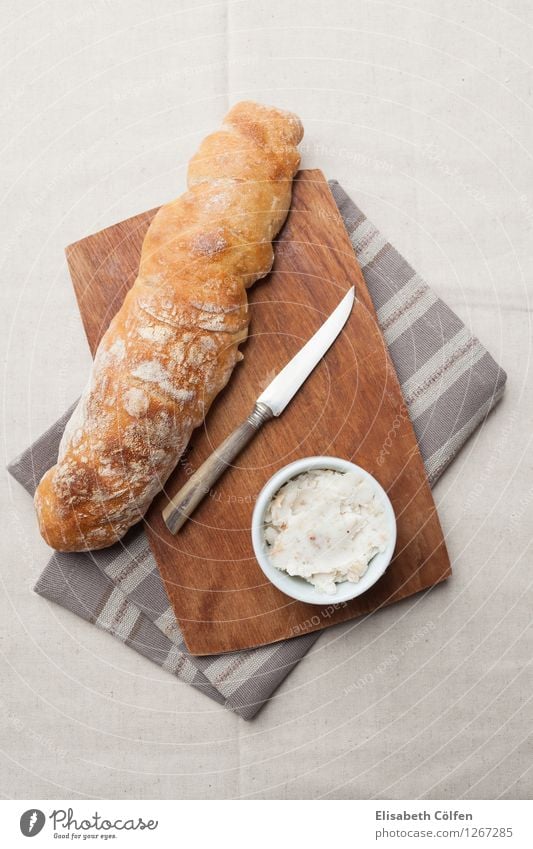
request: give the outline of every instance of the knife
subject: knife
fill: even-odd
[[[222,443],[204,462],[170,501],[162,513],[166,526],[173,535],[177,533],[225,470],[248,443],[266,421],[281,414],[340,333],[349,317],[354,302],[355,292],[353,286],[320,328],[279,373],[258,398],[251,413]]]

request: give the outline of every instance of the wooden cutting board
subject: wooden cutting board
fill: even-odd
[[[147,533],[165,585],[191,653],[210,654],[251,647],[317,630],[364,614],[429,587],[449,576],[451,570],[439,521],[411,423],[404,413],[402,394],[350,242],[327,183],[320,171],[301,171],[295,181],[291,212],[277,243],[274,271],[250,290],[251,318],[250,338],[242,347],[245,359],[235,370],[230,383],[213,405],[202,428],[198,428],[166,489],[172,495],[213,449],[249,413],[259,392],[330,314],[348,288],[355,283],[357,302],[342,334],[280,418],[267,423],[216,486],[178,536],[172,538],[160,516],[166,497],[158,496],[147,516]],[[368,593],[346,604],[324,607],[307,605],[288,598],[266,580],[254,558],[250,536],[251,516],[255,498],[266,481],[278,468],[298,458],[318,454],[349,458],[373,473],[389,493],[398,521],[398,540],[395,558],[383,578]],[[136,276],[143,237],[156,210],[149,211],[74,243],[65,251],[92,354]]]

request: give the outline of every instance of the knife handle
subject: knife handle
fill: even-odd
[[[170,501],[162,512],[162,516],[169,531],[173,534],[177,533],[225,470],[248,443],[264,423],[273,417],[273,412],[266,404],[259,402],[254,407],[247,419],[238,426],[204,462],[194,473],[187,482]]]

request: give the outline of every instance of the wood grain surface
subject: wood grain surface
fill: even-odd
[[[274,271],[249,291],[252,318],[249,339],[241,348],[246,358],[235,370],[228,386],[214,403],[203,426],[195,431],[188,449],[167,485],[167,494],[174,494],[208,455],[252,409],[255,398],[278,371],[324,321],[351,285],[355,284],[357,301],[344,331],[281,417],[266,423],[175,538],[168,532],[160,514],[168,499],[161,493],[146,517],[146,532],[190,652],[197,654],[212,654],[255,646],[314,631],[357,617],[434,585],[450,575],[450,566],[439,521],[412,427],[405,411],[401,391],[375,316],[374,309],[334,200],[321,171],[301,171],[295,182],[291,212],[277,243]],[[385,575],[369,592],[347,604],[324,607],[308,605],[289,599],[266,580],[253,555],[250,534],[251,515],[256,496],[271,475],[283,465],[303,456],[334,455],[353,460],[375,475],[389,493],[398,521],[398,539],[395,557]],[[67,248],[67,260],[92,354],[135,277],[143,238],[155,209],[89,236]]]

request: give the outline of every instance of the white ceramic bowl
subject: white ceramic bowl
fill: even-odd
[[[316,605],[328,605],[346,602],[362,594],[375,584],[384,573],[392,558],[396,542],[396,522],[393,508],[386,492],[374,477],[362,468],[348,461],[338,458],[322,456],[315,456],[298,460],[282,468],[268,481],[259,494],[252,516],[252,539],[255,555],[262,570],[268,579],[285,594],[300,601]],[[363,575],[357,583],[346,581],[338,583],[336,594],[329,594],[318,591],[314,586],[301,577],[291,576],[272,565],[268,556],[266,543],[264,537],[264,519],[266,510],[271,499],[288,480],[311,469],[327,469],[343,472],[354,471],[367,480],[382,503],[389,523],[391,535],[389,543],[384,551],[374,556]]]

